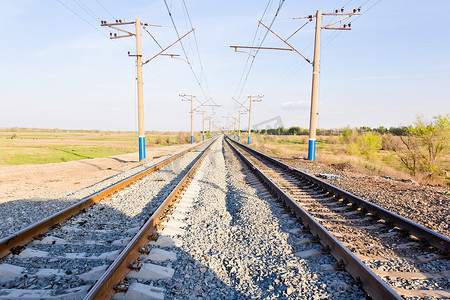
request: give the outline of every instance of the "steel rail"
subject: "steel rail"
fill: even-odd
[[[4,238],[0,239],[0,258],[2,258],[13,252],[17,253],[27,244],[38,238],[52,229],[57,227],[62,223],[105,198],[123,189],[153,172],[159,169],[187,153],[203,145],[210,141],[206,141],[195,146],[185,150],[162,161],[136,174],[130,176],[114,184],[84,198],[72,205],[46,218],[23,229]]]
[[[231,148],[249,167],[262,182],[300,218],[304,226],[314,235],[319,238],[320,242],[324,248],[324,253],[329,253],[335,257],[340,267],[344,267],[361,287],[374,299],[404,299],[399,295],[387,284],[350,251],[294,200],[290,197],[275,183],[270,179],[235,147],[230,142],[231,139],[227,138],[226,141]],[[231,140],[235,143],[240,146],[244,145]],[[243,147],[247,149],[248,147]]]
[[[205,150],[185,176],[181,180],[154,213],[141,228],[125,248],[108,268],[102,276],[90,290],[84,299],[109,299],[115,294],[115,289],[124,279],[130,270],[130,264],[133,264],[141,254],[140,250],[146,248],[150,240],[154,239],[158,225],[163,222],[167,214],[173,207],[182,192],[190,182],[195,175],[198,169],[212,146],[217,141],[217,137]]]
[[[365,200],[339,188],[301,171],[262,153],[247,146],[233,140],[233,142],[250,152],[260,156],[270,161],[280,167],[321,188],[330,193],[335,195],[336,198],[340,198],[347,202],[352,203],[370,213],[376,217],[384,220],[393,225],[406,231],[420,239],[427,242],[440,250],[445,254],[450,254],[450,238],[405,218],[379,206]]]

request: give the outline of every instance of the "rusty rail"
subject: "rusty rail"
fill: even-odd
[[[112,185],[84,198],[78,202],[46,218],[0,240],[0,259],[13,252],[20,252],[20,249],[40,236],[46,233],[60,224],[105,198],[123,189],[153,172],[159,169],[187,153],[203,145],[210,141],[206,141],[173,156],[172,156],[159,163],[152,166],[136,174],[130,176]]]
[[[237,155],[243,160],[263,183],[300,218],[305,227],[309,228],[310,232],[318,237],[322,245],[327,252],[334,256],[340,266],[345,268],[362,288],[374,299],[403,299],[397,293],[360,260],[348,249],[318,222],[294,200],[290,197],[275,183],[271,180],[260,170],[254,165],[235,147],[229,141],[227,137],[226,141]],[[256,151],[232,140],[232,142],[252,152]]]
[[[185,176],[181,180],[156,211],[148,220],[120,254],[116,260],[111,264],[102,276],[90,290],[84,299],[109,299],[115,294],[115,289],[124,279],[130,270],[130,266],[141,254],[140,249],[144,248],[148,245],[149,241],[155,237],[156,228],[165,218],[166,213],[175,205],[180,194],[191,181],[211,147],[217,139],[217,137],[205,150]]]

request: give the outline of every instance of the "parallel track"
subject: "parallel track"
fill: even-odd
[[[427,261],[438,261],[438,266],[442,268],[449,267],[448,256],[450,248],[450,239],[433,231],[395,214],[309,175],[228,138],[227,142],[231,147],[277,197],[289,207],[313,235],[313,240],[322,244],[325,252],[330,252],[337,260],[336,268],[345,268],[369,295],[376,299],[401,299],[400,295],[407,297],[429,297],[446,298],[450,296],[445,279],[448,275],[449,269],[433,274],[418,272],[382,272],[375,266],[391,259],[407,261],[418,268]],[[410,290],[393,286],[387,283],[390,277],[402,277],[407,283],[415,280],[441,278],[444,284],[433,289]],[[421,245],[424,243],[433,245],[428,247]]]
[[[62,223],[74,216],[84,211],[91,206],[112,195],[143,178],[149,174],[159,169],[180,157],[203,145],[209,141],[199,144],[171,157],[140,172],[116,183],[82,199],[69,207],[58,212],[42,220],[4,238],[0,239],[0,259],[11,253],[20,253],[20,250],[27,244],[34,240],[42,238],[43,235],[52,229],[58,227]]]
[[[149,252],[147,246],[150,241],[157,239],[156,231],[167,218],[171,215],[179,200],[180,196],[190,183],[207,154],[216,139],[208,146],[201,156],[195,163],[172,191],[149,219],[120,254],[118,258],[112,263],[106,271],[89,292],[85,299],[108,299],[112,297],[116,291],[118,286],[122,283],[125,277],[131,269],[139,270],[140,263],[137,260],[140,255]]]
[[[160,224],[174,208],[181,192],[185,189],[201,164],[211,146],[218,139],[214,139],[191,148],[95,194],[64,210],[61,214],[55,215],[3,240],[3,250],[12,243],[18,244],[12,249],[4,250],[6,254],[0,266],[6,273],[0,274],[0,278],[8,278],[7,272],[16,268],[23,269],[4,292],[9,294],[0,294],[0,298],[17,297],[45,298],[51,295],[62,295],[68,293],[77,298],[86,293],[90,282],[97,281],[90,289],[86,299],[109,299],[115,292],[117,287],[129,271],[130,264],[136,267],[133,263],[147,245],[149,241],[156,238],[155,232]],[[145,206],[138,216],[127,216],[107,205],[100,205],[85,209],[125,188],[141,179],[149,181],[144,177],[203,145],[207,147],[190,163],[187,169],[181,170],[181,175],[171,167],[162,169],[160,175],[153,179],[156,184],[164,187],[157,195],[154,199],[141,201]],[[68,279],[72,277],[70,287],[75,283],[76,288],[69,289],[60,287],[53,291],[47,287],[42,290],[26,290],[28,286],[41,285],[55,276]],[[130,230],[112,220],[125,220],[129,225],[134,224]],[[87,273],[81,273],[75,270],[83,269],[83,265],[90,266]],[[36,241],[31,248],[23,246],[31,241]],[[165,178],[173,178],[168,185],[166,180],[160,181],[161,176]],[[38,274],[28,276],[30,266],[32,275],[38,267]],[[125,201],[129,201],[133,195],[137,196],[136,192],[132,192]],[[33,232],[39,232],[37,236],[29,237]],[[105,215],[96,222],[101,213]],[[92,253],[81,253],[87,249]],[[26,241],[21,241],[20,237],[25,237]],[[118,202],[122,198],[117,194]],[[135,228],[144,222],[144,226]],[[137,231],[136,236],[129,235]],[[50,226],[57,223],[60,226]],[[163,199],[159,196],[167,195]],[[138,187],[135,191],[141,191]],[[50,235],[44,234],[50,231]],[[108,268],[105,264],[111,264]],[[9,253],[16,254],[8,256]]]

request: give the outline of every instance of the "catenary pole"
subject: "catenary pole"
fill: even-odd
[[[315,42],[314,49],[313,71],[312,84],[311,102],[310,117],[309,140],[308,151],[308,160],[314,161],[315,159],[316,136],[317,114],[317,110],[318,102],[317,104],[320,66],[320,43],[321,27],[322,11],[318,10],[316,14]]]
[[[250,97],[249,110],[249,117],[248,134],[248,139],[247,144],[250,144],[250,140],[251,128],[251,119],[252,103],[252,96],[248,96]]]
[[[240,123],[241,111],[238,111],[238,141],[240,141]]]
[[[193,125],[193,97],[191,94],[191,144],[193,144],[194,140]]]
[[[204,120],[204,111],[202,111],[202,138],[203,142],[205,139],[205,135],[204,122],[205,118]]]
[[[141,25],[139,17],[136,21],[136,47],[137,69],[137,75],[138,109],[138,126],[139,148],[139,160],[142,160],[146,158],[145,139],[144,115],[143,90],[142,62],[141,37]]]
[[[248,135],[248,139],[247,144],[250,144],[251,125],[251,120],[252,106],[252,102],[259,102],[263,101],[260,99],[264,96],[259,96],[260,95],[256,96],[248,96],[250,100],[249,107],[248,112],[249,110],[249,120]]]

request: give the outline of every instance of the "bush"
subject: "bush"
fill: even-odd
[[[362,156],[366,157],[367,159],[371,159],[374,155],[376,151],[382,148],[382,140],[380,136],[379,135],[372,132],[367,132],[361,136],[357,139],[356,143],[360,152]]]
[[[419,169],[428,173],[428,177],[440,173],[444,167],[443,162],[450,149],[450,114],[446,114],[445,116],[440,115],[433,117],[433,121],[425,121],[422,116],[417,116],[414,126],[409,127],[406,138],[402,138],[402,141],[406,148],[406,151],[396,151],[401,161],[411,172],[414,176],[418,168]]]
[[[394,151],[400,148],[401,146],[401,142],[400,138],[393,135],[394,134],[387,133],[382,136],[382,148],[383,150]]]
[[[347,153],[350,155],[357,155],[359,156],[361,154],[359,150],[358,145],[355,143],[350,143],[349,145],[348,143],[347,149]]]
[[[347,127],[343,129],[339,137],[339,139],[342,143],[347,144],[349,144],[355,141],[357,136],[357,132],[356,130],[352,130],[348,125]]]

